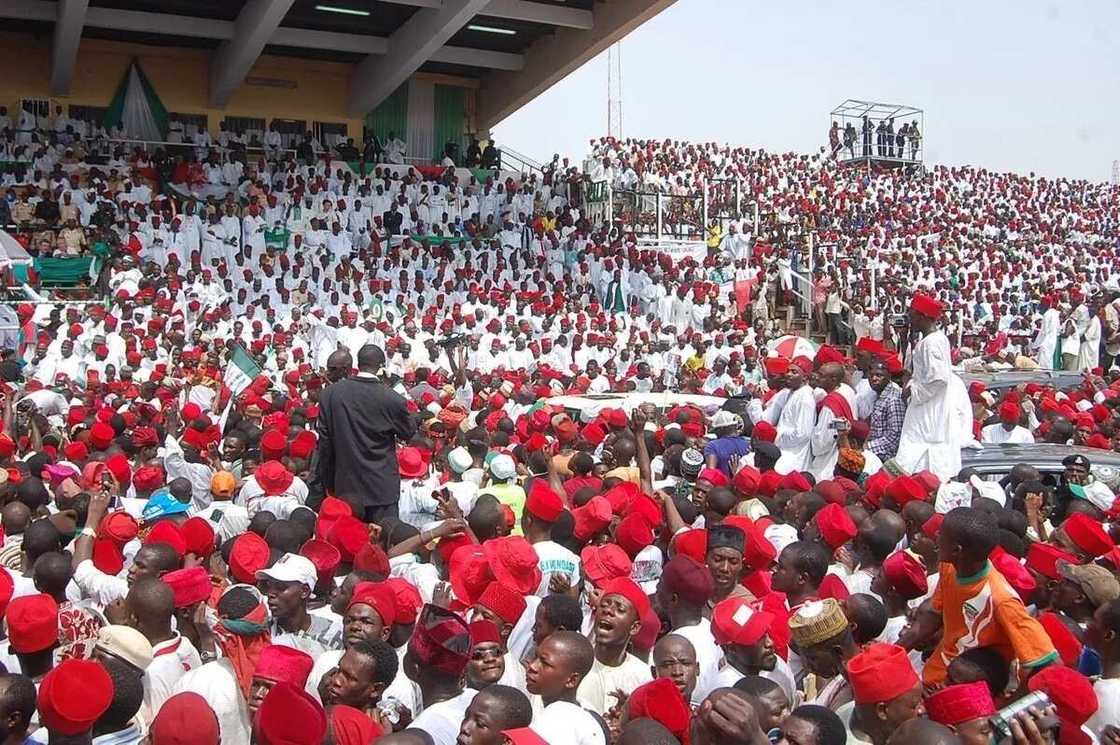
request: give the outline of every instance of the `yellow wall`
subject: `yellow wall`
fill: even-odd
[[[262,55],[248,75],[296,82],[295,88],[279,88],[242,84],[222,110],[208,106],[210,50],[142,45],[84,38],[80,44],[70,96],[51,99],[60,105],[108,106],[132,58],[136,58],[168,111],[208,115],[210,129],[215,132],[223,116],[299,119],[311,122],[347,123],[349,135],[360,140],[363,119],[350,116],[347,110],[349,79],[355,65]],[[10,61],[0,78],[0,104],[7,105],[14,121],[20,98],[48,98],[51,37],[0,33],[0,43]],[[479,85],[477,80],[421,73],[416,75],[443,84],[461,85],[470,89],[469,97],[473,99]]]

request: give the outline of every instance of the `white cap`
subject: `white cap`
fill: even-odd
[[[516,474],[516,466],[511,456],[504,454],[499,454],[492,459],[489,464],[489,469],[493,478],[504,481],[514,478]]]
[[[1006,500],[1006,495],[1003,489],[998,482],[988,481],[983,480],[980,476],[974,474],[970,478],[969,483],[977,492],[979,497],[987,498],[996,502],[1001,506],[1005,506]]]
[[[711,420],[711,428],[718,429],[734,426],[741,426],[741,419],[735,413],[725,410],[720,410],[715,413]]]
[[[270,567],[256,572],[256,579],[266,578],[281,582],[300,582],[312,590],[317,585],[318,575],[315,567],[311,560],[298,554],[285,553]]]
[[[448,464],[455,473],[462,474],[471,468],[473,463],[473,459],[466,448],[461,446],[453,449],[449,452],[447,458]]]
[[[661,551],[656,545],[650,545],[642,549],[633,559],[630,578],[641,587],[646,594],[653,594],[657,589],[663,571],[663,560]]]

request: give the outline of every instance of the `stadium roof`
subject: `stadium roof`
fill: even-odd
[[[212,49],[210,100],[215,108],[225,105],[262,53],[355,63],[348,106],[355,117],[373,109],[416,71],[454,74],[480,80],[480,124],[490,127],[676,0],[0,0],[0,12],[6,31],[52,32],[51,95],[68,94],[81,37]]]

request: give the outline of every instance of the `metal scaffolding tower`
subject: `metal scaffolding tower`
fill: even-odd
[[[608,135],[615,138],[621,138],[623,130],[622,107],[621,43],[617,42],[608,49]]]

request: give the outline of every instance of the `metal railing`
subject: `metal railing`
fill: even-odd
[[[499,169],[506,170],[515,170],[525,173],[532,173],[543,174],[543,167],[541,163],[508,147],[503,147],[499,149]],[[511,165],[516,166],[516,168],[510,167]]]

